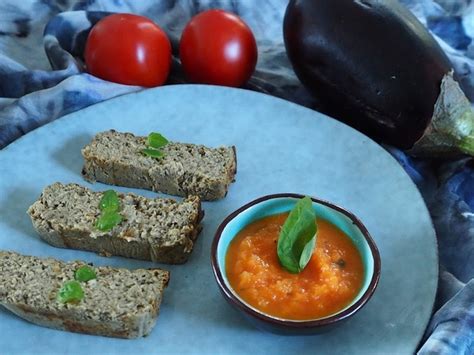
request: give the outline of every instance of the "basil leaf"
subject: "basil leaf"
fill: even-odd
[[[118,211],[120,207],[120,204],[119,199],[117,193],[113,190],[109,190],[105,191],[100,201],[99,206],[99,207],[102,211],[107,210],[114,211]]]
[[[64,284],[59,291],[57,297],[58,301],[62,303],[76,303],[80,301],[84,298],[84,292],[79,282],[75,281],[69,281]]]
[[[142,149],[141,152],[145,155],[149,156],[153,158],[160,158],[164,156],[164,153],[159,150],[155,149],[150,149],[146,148],[148,149]]]
[[[300,256],[299,263],[300,270],[303,270],[306,266],[310,260],[313,254],[316,244],[316,238],[317,234],[314,234],[313,236],[308,242],[303,249],[303,250]]]
[[[122,216],[115,211],[113,211],[105,210],[99,217],[96,222],[96,228],[100,230],[101,231],[108,231],[110,230],[117,225],[122,221]]]
[[[277,247],[277,252],[281,265],[291,273],[298,273],[302,271],[309,261],[314,250],[316,242],[316,235],[317,229],[315,220],[316,216],[312,206],[312,201],[309,197],[305,197],[297,202],[287,218],[280,232]]]
[[[152,147],[153,148],[160,148],[164,146],[168,143],[168,140],[163,136],[159,133],[153,132],[148,135],[148,141],[147,139],[148,146]]]
[[[119,224],[122,220],[122,216],[118,212],[120,208],[120,201],[117,193],[113,190],[108,190],[104,192],[104,193],[99,203],[99,209],[102,211],[96,222],[96,228],[102,231],[108,231],[112,229],[115,225]]]
[[[79,267],[75,272],[74,276],[75,280],[82,282],[86,282],[97,278],[95,271],[90,267],[86,265]]]

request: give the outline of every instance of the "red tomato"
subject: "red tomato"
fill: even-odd
[[[130,14],[114,14],[101,19],[92,29],[88,37],[85,50],[85,59],[88,72],[103,79],[123,84],[151,87],[163,84],[167,79],[171,64],[171,46],[167,35],[156,24],[146,17]]]
[[[208,10],[193,17],[184,29],[180,42],[180,57],[184,71],[189,79],[194,82],[238,87],[244,84],[251,76],[255,68],[257,60],[257,47],[255,39],[251,30],[238,16],[221,10]]]

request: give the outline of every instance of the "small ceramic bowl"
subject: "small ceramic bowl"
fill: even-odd
[[[325,219],[335,225],[349,236],[361,255],[365,272],[362,288],[353,301],[343,309],[336,313],[326,317],[313,320],[306,320],[302,321],[283,319],[266,314],[254,308],[241,299],[230,285],[225,272],[225,259],[228,247],[233,238],[247,225],[264,217],[290,211],[298,199],[303,198],[301,194],[283,193],[261,197],[247,204],[230,214],[221,224],[218,228],[213,241],[211,252],[211,261],[214,274],[218,285],[223,295],[227,301],[250,320],[259,328],[279,334],[315,334],[327,331],[342,323],[357,312],[366,304],[373,294],[379,281],[381,266],[380,256],[377,248],[369,233],[360,220],[351,213],[342,208],[325,201],[312,198],[313,206],[317,216]]]

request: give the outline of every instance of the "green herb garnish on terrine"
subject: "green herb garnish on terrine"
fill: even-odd
[[[140,151],[145,155],[154,158],[160,158],[164,156],[164,153],[160,150],[155,149],[151,149],[147,148]]]
[[[164,156],[164,154],[161,148],[168,144],[168,140],[162,135],[161,134],[156,132],[153,132],[148,135],[147,142],[148,148],[144,149],[141,150],[141,153],[147,156],[154,158],[160,158]]]
[[[119,213],[120,207],[120,202],[118,196],[116,192],[112,190],[108,190],[104,192],[104,193],[100,201],[99,206],[101,213],[96,222],[96,228],[102,231],[108,231],[117,225],[122,221],[122,217]]]
[[[99,204],[99,207],[101,211],[110,210],[117,212],[119,210],[120,206],[120,202],[117,193],[113,190],[108,190],[104,192]]]
[[[90,267],[86,265],[79,267],[75,272],[74,276],[75,280],[82,282],[86,282],[97,278],[95,271]]]
[[[84,292],[79,282],[77,281],[67,281],[61,288],[58,293],[57,299],[62,303],[76,303],[81,301],[84,297]]]
[[[162,135],[159,133],[153,132],[148,135],[148,137],[147,142],[150,147],[157,149],[164,147],[168,142],[168,140]]]

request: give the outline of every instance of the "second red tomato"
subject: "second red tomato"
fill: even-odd
[[[257,60],[257,47],[255,39],[251,30],[238,16],[221,10],[209,10],[194,16],[184,29],[180,43],[180,57],[185,74],[192,82],[238,87],[243,85],[251,76],[255,68]]]

